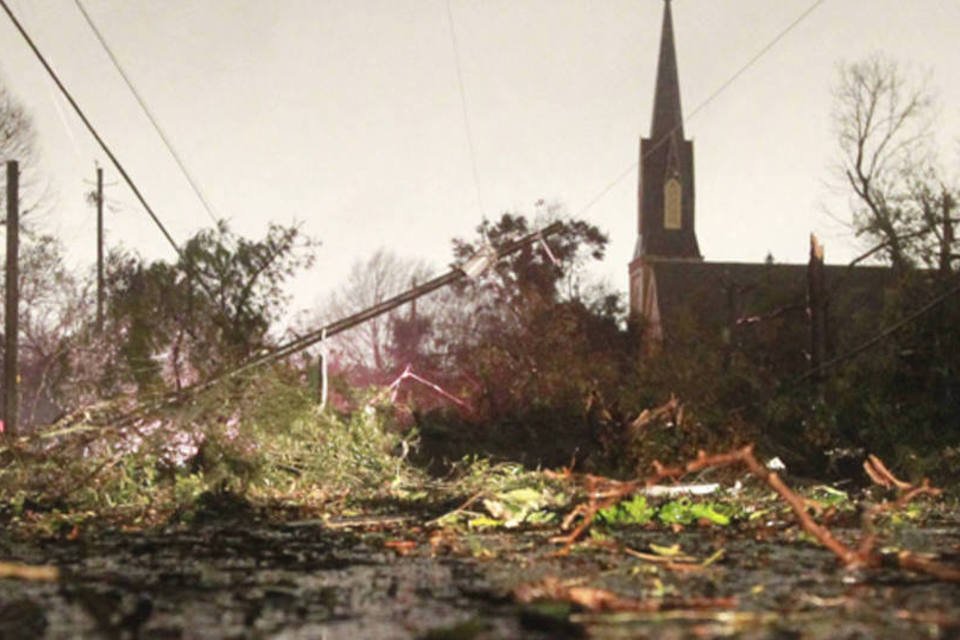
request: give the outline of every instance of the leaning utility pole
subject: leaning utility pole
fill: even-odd
[[[4,404],[3,411],[4,431],[11,436],[16,434],[18,415],[18,364],[17,360],[18,340],[18,320],[19,292],[18,288],[19,212],[19,169],[17,161],[7,161],[6,166],[6,188],[7,207],[6,230],[5,311],[4,385]]]
[[[461,264],[454,267],[446,273],[365,309],[309,332],[271,350],[251,358],[232,369],[217,374],[205,381],[195,383],[151,402],[142,404],[120,417],[113,418],[113,424],[117,426],[129,423],[148,412],[186,399],[211,387],[221,381],[290,356],[318,343],[413,301],[432,292],[465,279],[474,279],[483,273],[500,259],[562,230],[563,224],[555,221],[547,227],[505,244],[498,249],[491,246],[485,247]]]
[[[98,334],[103,331],[104,311],[104,280],[103,231],[103,169],[97,166],[97,188],[96,195],[97,217],[97,296],[96,319],[96,330]]]

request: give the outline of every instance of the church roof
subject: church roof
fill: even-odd
[[[703,327],[712,327],[719,330],[733,323],[742,326],[750,325],[772,315],[791,316],[806,322],[807,264],[704,262],[686,260],[651,260],[647,263],[653,270],[656,284],[659,313],[665,333],[670,336],[672,326],[686,317]],[[826,265],[824,273],[829,302],[829,316],[834,318],[838,343],[848,342],[855,336],[847,336],[845,328],[875,324],[881,320],[886,290],[894,283],[895,274],[889,267]]]

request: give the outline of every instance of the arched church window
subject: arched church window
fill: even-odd
[[[682,190],[680,182],[677,177],[671,177],[667,181],[664,187],[664,228],[670,230],[678,230],[682,228]]]

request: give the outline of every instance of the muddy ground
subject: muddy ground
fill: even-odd
[[[2,560],[59,566],[60,582],[0,580],[0,638],[315,638],[334,639],[629,638],[743,637],[755,638],[960,638],[960,587],[893,570],[843,571],[830,553],[798,537],[794,526],[766,530],[737,527],[693,527],[678,533],[667,528],[625,530],[617,534],[618,547],[608,541],[576,549],[567,557],[556,557],[555,529],[478,533],[442,531],[421,526],[422,514],[370,521],[270,521],[251,515],[174,525],[149,532],[74,532],[31,542],[0,538]],[[562,601],[521,603],[514,590],[538,582],[555,577],[563,584],[599,588],[651,603],[659,610],[610,613],[591,612]],[[960,562],[960,527],[942,522],[899,531],[897,541],[915,550],[938,551],[944,561]],[[622,548],[649,550],[650,544],[679,545],[686,555],[715,559],[709,566],[680,570],[623,553]]]

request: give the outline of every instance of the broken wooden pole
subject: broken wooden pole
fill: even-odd
[[[3,426],[4,432],[11,436],[16,435],[18,416],[18,336],[19,280],[18,258],[19,248],[19,167],[17,161],[7,161],[6,166],[6,191],[7,207],[6,230],[5,307],[4,389]]]
[[[481,273],[499,259],[513,253],[543,237],[557,233],[562,227],[562,223],[556,222],[540,231],[529,234],[496,250],[489,248],[480,251],[462,264],[455,267],[446,273],[366,309],[334,322],[294,340],[262,357],[272,360],[283,358],[315,344],[326,337],[330,337],[352,328],[439,289],[461,280]],[[259,358],[241,367],[244,369],[261,364]]]
[[[220,373],[208,379],[164,396],[156,401],[142,404],[123,416],[116,418],[112,421],[114,425],[122,425],[141,416],[146,412],[179,402],[212,387],[217,383],[271,363],[276,362],[308,348],[330,337],[352,328],[437,290],[467,278],[473,278],[483,273],[498,260],[561,230],[564,225],[560,222],[556,222],[539,231],[528,234],[497,249],[487,246],[462,263],[454,267],[446,273],[372,306],[294,339],[270,351],[250,359],[234,368]]]

